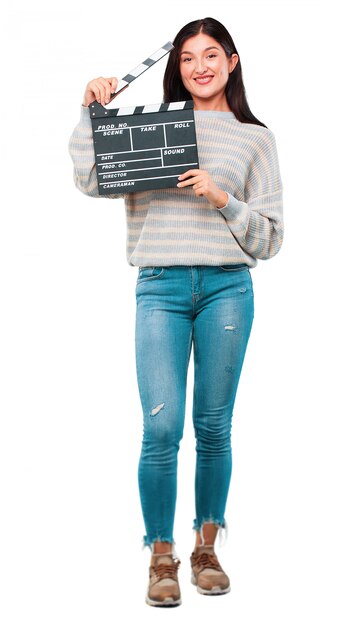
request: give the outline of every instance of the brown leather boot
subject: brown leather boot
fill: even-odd
[[[178,578],[178,569],[181,563],[179,559],[174,557],[172,552],[167,553],[153,554],[151,558],[151,563],[149,569],[149,583],[146,596],[146,602],[152,606],[175,606],[181,604],[181,596]]]
[[[190,558],[192,571],[191,582],[197,586],[197,591],[202,594],[211,595],[215,595],[224,594],[230,591],[230,580],[222,568],[214,551],[214,545],[200,545],[195,547]]]

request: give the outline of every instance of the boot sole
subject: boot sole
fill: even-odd
[[[231,587],[230,585],[226,588],[222,588],[219,586],[215,586],[211,588],[213,589],[205,589],[199,586],[197,583],[194,573],[192,573],[191,578],[191,583],[196,586],[198,592],[204,595],[222,595],[227,593],[231,591]]]

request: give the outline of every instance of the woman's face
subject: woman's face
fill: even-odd
[[[230,74],[235,67],[238,60],[238,54],[233,54],[231,59],[228,59],[222,46],[213,38],[203,33],[199,34],[189,38],[182,45],[179,64],[182,81],[185,87],[191,94],[197,108],[205,108],[206,105],[212,108],[216,106],[224,106],[226,102],[225,89]]]

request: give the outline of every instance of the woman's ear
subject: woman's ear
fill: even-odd
[[[229,62],[229,73],[233,73],[232,72],[235,68],[238,62],[239,58],[237,54],[235,52],[233,55],[232,53],[232,58]]]

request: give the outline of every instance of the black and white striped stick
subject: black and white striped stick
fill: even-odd
[[[127,106],[114,109],[108,112],[103,109],[106,109],[99,104],[94,102],[89,105],[91,119],[96,118],[102,118],[103,111],[107,118],[150,113],[162,113],[181,110],[193,109],[194,105],[193,100],[188,100],[186,101],[180,101],[168,103],[160,103],[135,106]]]
[[[169,41],[163,46],[151,55],[140,64],[128,73],[128,74],[118,81],[118,86],[116,91],[112,97],[108,104],[105,105],[105,108],[113,108],[112,103],[115,98],[122,90],[126,88],[139,76],[151,67],[158,61],[171,51],[175,46]]]

